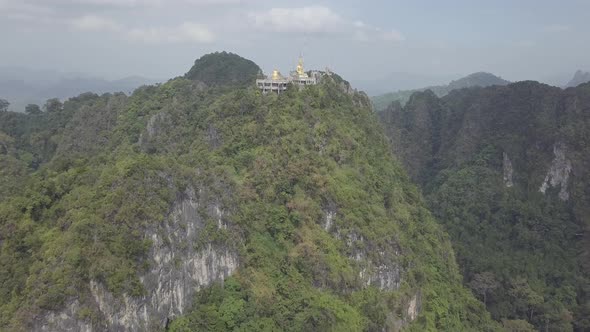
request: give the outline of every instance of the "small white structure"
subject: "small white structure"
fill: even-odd
[[[296,70],[291,72],[289,77],[283,77],[278,70],[274,70],[272,76],[256,80],[256,85],[263,93],[272,92],[280,93],[286,90],[289,83],[300,86],[313,85],[317,84],[317,75],[310,76],[305,72],[303,64],[303,58],[300,56]]]

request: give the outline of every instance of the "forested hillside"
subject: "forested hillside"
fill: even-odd
[[[237,54],[229,53],[224,51],[208,54],[196,60],[194,64],[189,71],[185,74],[185,78],[204,83],[209,86],[217,86],[222,85],[226,86],[235,85],[251,85],[258,75],[262,73],[260,67],[252,61],[241,57]]]
[[[192,71],[183,78],[177,78],[161,85],[139,88],[130,98],[122,94],[85,94],[64,103],[49,100],[46,113],[31,115],[8,112],[0,113],[0,160],[2,164],[0,202],[0,331],[76,331],[203,331],[330,331],[436,331],[491,331],[499,329],[479,301],[463,286],[450,241],[425,206],[419,193],[396,160],[365,95],[348,89],[327,75],[319,85],[292,89],[283,95],[263,95],[252,85],[209,83],[191,79],[203,76]],[[229,77],[242,77],[224,54],[209,55],[207,61],[214,69],[224,65]],[[214,73],[197,60],[197,73]]]
[[[394,154],[398,156],[414,181],[420,185],[432,212],[450,234],[466,283],[484,303],[494,318],[500,321],[521,319],[517,329],[515,321],[505,322],[515,331],[536,330],[547,331],[590,331],[590,161],[590,83],[565,90],[533,82],[519,82],[511,85],[457,90],[440,99],[429,91],[414,94],[404,108],[396,102],[379,115],[392,144]]]
[[[442,97],[454,90],[466,88],[479,87],[484,87],[496,85],[506,85],[511,82],[505,80],[490,73],[482,72],[477,72],[453,81],[446,85],[432,86],[419,89],[409,90],[402,90],[395,92],[391,92],[384,94],[371,97],[375,110],[380,111],[384,110],[393,102],[398,102],[403,106],[415,92],[422,92],[428,90],[430,90],[439,97]]]

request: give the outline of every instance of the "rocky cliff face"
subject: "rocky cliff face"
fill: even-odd
[[[423,183],[427,174],[428,170],[433,164],[434,156],[440,145],[440,119],[442,111],[439,104],[439,100],[433,92],[429,91],[419,94],[420,98],[411,98],[406,107],[404,108],[397,102],[392,103],[388,111],[379,113],[381,117],[381,121],[385,124],[386,133],[394,143],[392,146],[395,155],[404,163],[409,174],[416,182]]]
[[[37,331],[162,331],[172,319],[184,313],[192,304],[194,294],[200,289],[218,281],[222,281],[233,273],[239,266],[239,261],[235,246],[212,242],[203,236],[203,230],[209,222],[214,224],[220,232],[232,227],[228,219],[228,210],[223,206],[202,187],[196,190],[190,187],[183,192],[178,194],[167,219],[158,225],[145,229],[145,236],[152,243],[147,262],[149,268],[139,277],[145,293],[141,296],[132,296],[125,294],[118,296],[113,295],[99,281],[91,280],[87,286],[90,293],[86,306],[93,308],[95,317],[90,322],[80,315],[82,307],[78,299],[71,301],[64,310],[57,312],[48,312],[37,320],[32,330]]]
[[[555,157],[552,162],[549,170],[539,190],[544,195],[549,187],[560,188],[558,196],[561,200],[566,201],[569,197],[568,187],[569,177],[572,170],[571,162],[566,157],[566,147],[562,144],[557,144],[555,145],[553,150]]]
[[[503,152],[503,176],[504,182],[506,187],[510,188],[514,185],[513,178],[513,172],[514,172],[511,160],[509,158],[508,154],[505,152]]]
[[[585,263],[590,252],[589,186],[590,182],[590,141],[587,134],[590,130],[590,84],[564,90],[533,82],[520,82],[510,85],[454,91],[441,99],[429,92],[414,93],[405,107],[395,103],[379,115],[392,146],[410,175],[422,188],[433,212],[446,227],[455,243],[466,279],[475,292],[481,292],[481,274],[493,276],[488,280],[493,287],[486,296],[489,309],[497,319],[505,319],[508,313],[513,317],[518,315],[540,328],[563,330],[588,328],[586,323],[588,297],[584,289],[589,266]],[[528,276],[532,283],[540,280],[542,285],[530,290],[545,296],[543,306],[561,308],[554,311],[543,309],[534,314],[522,315],[531,304],[513,304],[520,299],[514,289],[523,281],[514,279],[514,275]],[[565,284],[571,285],[576,303],[555,298],[554,292]],[[561,276],[560,270],[572,271],[569,276]],[[539,262],[534,257],[540,252],[545,253]],[[554,283],[559,277],[569,281]],[[558,316],[570,312],[573,316]]]
[[[576,90],[565,90],[531,82],[522,82],[508,86],[456,91],[441,99],[428,92],[416,93],[404,108],[395,103],[379,115],[393,146],[413,178],[420,184],[424,184],[424,180],[442,169],[471,162],[478,153],[487,147],[496,147],[494,164],[501,167],[506,186],[518,183],[523,187],[536,186],[543,194],[549,186],[562,188],[558,196],[565,200],[570,194],[568,184],[572,179],[571,174],[585,174],[586,170],[576,170],[569,153],[578,155],[582,148],[581,134],[585,127],[587,115],[585,108],[587,84]],[[586,157],[578,158],[581,168],[586,162]]]
[[[322,226],[324,230],[328,232],[335,238],[345,243],[346,247],[347,257],[353,261],[357,266],[357,284],[354,288],[360,289],[372,286],[382,290],[396,290],[400,287],[402,271],[401,263],[402,253],[399,245],[393,240],[389,240],[384,246],[380,246],[366,239],[357,231],[348,231],[345,235],[337,226],[339,218],[335,207],[331,206],[325,213],[324,221]]]

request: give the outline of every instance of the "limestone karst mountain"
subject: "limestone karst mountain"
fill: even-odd
[[[0,143],[1,182],[15,188],[0,197],[0,329],[12,331],[199,331],[203,330],[284,331],[375,331],[494,330],[498,328],[480,302],[463,286],[448,237],[427,210],[419,193],[395,159],[366,96],[326,75],[318,85],[265,96],[239,72],[242,67],[223,67],[232,87],[200,78],[194,80],[180,77],[159,85],[140,88],[130,96],[122,94],[85,94],[62,103],[54,102],[49,112],[35,115],[0,113]],[[224,54],[206,56],[211,63],[224,62]],[[215,75],[216,71],[201,66],[199,72]]]
[[[587,331],[590,327],[590,272],[590,138],[590,83],[565,90],[531,81],[501,86],[456,90],[441,98],[430,91],[413,93],[405,107],[395,102],[378,115],[391,141],[394,154],[398,156],[413,180],[419,184],[434,215],[450,234],[466,283],[485,303],[493,318],[500,321],[517,319],[524,325],[526,320],[538,330],[561,331]]]
[[[482,72],[477,72],[453,81],[446,85],[435,86],[431,86],[419,89],[397,91],[375,96],[371,98],[375,108],[378,111],[383,110],[389,106],[393,101],[399,101],[402,105],[406,103],[414,92],[429,90],[433,91],[437,96],[441,97],[446,95],[453,90],[474,87],[484,87],[496,85],[500,85],[500,86],[509,84],[510,82],[503,79],[490,73]]]
[[[195,61],[194,65],[190,69],[185,75],[185,78],[192,80],[203,82],[209,86],[230,85],[251,85],[253,81],[261,72],[260,67],[251,60],[245,59],[236,54],[230,53],[224,51],[205,55]]]
[[[590,72],[586,72],[581,70],[577,70],[572,78],[566,85],[566,87],[575,87],[581,84],[585,83],[590,82]]]

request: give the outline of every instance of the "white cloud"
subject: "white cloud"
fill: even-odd
[[[41,0],[1,0],[7,2],[17,3],[21,2],[36,3],[42,2],[45,6],[66,5],[79,5],[84,6],[84,5],[101,7],[143,7],[166,6],[186,5],[205,6],[223,5],[232,4],[237,4],[245,2],[245,0]]]
[[[21,20],[32,20],[36,18],[42,18],[50,16],[54,14],[54,12],[52,9],[42,5],[34,4],[30,4],[25,2],[21,2],[12,0],[0,0],[0,13],[3,18],[9,18]]]
[[[385,41],[398,42],[404,41],[406,39],[405,38],[399,31],[395,30],[390,30],[381,33],[380,38]]]
[[[81,31],[95,31],[115,33],[120,36],[132,40],[151,43],[175,43],[188,42],[209,43],[217,39],[210,27],[215,27],[220,34],[228,33],[234,34],[257,33],[325,34],[340,38],[365,42],[402,42],[405,38],[399,31],[392,29],[382,29],[359,20],[347,19],[329,7],[317,5],[292,8],[274,8],[246,13],[246,20],[235,19],[236,15],[243,15],[245,7],[226,6],[232,4],[249,4],[263,0],[0,0],[0,13],[6,18],[23,21],[31,21],[55,25],[65,25]],[[111,13],[118,17],[124,17],[139,10],[139,7],[155,7],[150,9],[158,11],[158,6],[177,7],[180,11],[190,12],[190,6],[224,6],[228,8],[239,8],[230,15],[226,13],[215,19],[208,17],[206,8],[193,13],[203,19],[199,23],[190,21],[176,26],[160,26],[155,23],[147,23],[131,26],[101,15],[105,13]],[[228,22],[220,23],[223,18]],[[102,9],[97,7],[112,7]]]
[[[69,23],[73,28],[84,31],[96,31],[116,33],[121,36],[136,41],[150,43],[180,43],[187,42],[208,43],[214,40],[214,34],[204,25],[193,22],[185,22],[177,26],[165,27],[127,27],[111,19],[92,15],[86,15],[81,17],[70,20]]]
[[[186,22],[176,27],[160,27],[156,28],[152,27],[148,28],[136,28],[129,30],[127,34],[131,39],[151,43],[161,43],[165,42],[170,43],[191,42],[208,43],[214,41],[214,34],[206,27],[200,24],[190,22]]]
[[[223,5],[232,4],[249,3],[256,2],[253,0],[248,0],[250,1],[242,0],[179,0],[181,1],[188,4],[197,5]]]
[[[364,22],[360,21],[356,21],[352,24],[357,28],[364,28],[366,26]]]
[[[309,6],[311,7],[291,8],[272,8],[266,11],[251,13],[250,17],[258,28],[273,30],[277,32],[318,33],[335,32],[341,30],[345,22],[339,15],[327,7],[319,6]]]
[[[550,32],[566,32],[572,30],[572,28],[570,25],[558,24],[550,24],[552,25],[545,26],[544,29],[545,31]]]
[[[405,40],[405,37],[398,31],[394,29],[383,31],[381,28],[372,26],[359,21],[353,22],[354,30],[353,35],[353,39],[363,42],[371,42],[375,41],[388,42],[401,42]]]
[[[110,19],[97,16],[93,15],[85,15],[85,16],[71,20],[71,25],[80,30],[97,31],[118,31],[122,29],[122,26]]]
[[[369,36],[367,34],[364,30],[358,29],[353,32],[353,39],[357,41],[364,42],[369,42],[370,40]]]
[[[85,5],[106,6],[114,6],[125,7],[143,5],[151,5],[156,4],[160,1],[156,0],[58,0],[53,2],[70,3]]]
[[[321,6],[309,6],[311,7],[291,8],[272,8],[266,11],[262,11],[250,13],[250,18],[255,26],[261,31],[284,33],[323,33],[347,35],[354,40],[362,42],[382,41],[389,42],[399,42],[405,40],[404,36],[398,31],[393,29],[384,31],[380,28],[369,25],[359,20],[349,20],[344,18],[340,15],[327,7]]]
[[[0,11],[4,12],[5,11],[10,11],[14,10],[19,11],[25,11],[41,13],[46,13],[49,9],[44,6],[35,4],[30,4],[25,2],[10,0],[0,0]]]

